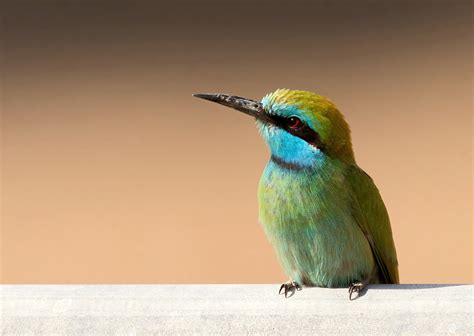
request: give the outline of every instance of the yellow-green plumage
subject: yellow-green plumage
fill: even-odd
[[[266,233],[273,245],[281,264],[288,276],[299,284],[326,287],[344,287],[371,277],[370,282],[398,283],[397,259],[387,212],[379,193],[371,178],[356,165],[351,143],[349,127],[342,115],[333,104],[321,96],[301,91],[279,90],[264,98],[262,102],[267,113],[295,115],[304,120],[318,133],[324,146],[324,151],[314,153],[315,159],[311,158],[311,150],[308,155],[296,154],[291,150],[291,142],[295,141],[294,147],[301,145],[301,140],[290,134],[267,129],[268,125],[259,123],[263,135],[274,155],[284,156],[284,161],[306,167],[300,170],[287,169],[271,160],[263,173],[259,187],[260,219]],[[281,143],[275,146],[274,142],[290,143],[283,152]],[[313,159],[307,167],[305,162],[306,157]]]
[[[197,97],[219,103],[255,117],[261,134],[270,149],[271,157],[262,175],[259,186],[259,210],[261,223],[275,250],[282,267],[291,280],[300,285],[331,287],[349,287],[358,291],[369,283],[399,283],[398,264],[388,215],[378,190],[372,180],[355,162],[349,127],[342,114],[328,99],[310,92],[282,89],[265,96],[260,103],[244,98],[222,94],[196,94]]]

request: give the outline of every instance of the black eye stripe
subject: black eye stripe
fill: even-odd
[[[272,115],[271,117],[275,122],[276,126],[284,129],[288,132],[304,140],[310,144],[316,147],[322,151],[324,151],[324,145],[321,140],[319,134],[310,127],[302,120],[298,118],[301,122],[301,126],[295,129],[288,126],[288,118],[276,115]]]

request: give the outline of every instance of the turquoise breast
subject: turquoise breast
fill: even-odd
[[[259,218],[266,234],[274,248],[280,263],[287,275],[293,280],[303,285],[325,287],[346,287],[351,283],[366,278],[373,272],[375,265],[371,249],[367,240],[352,216],[349,188],[345,187],[344,165],[336,161],[329,161],[313,170],[296,166],[287,166],[276,157],[268,162],[259,184]]]

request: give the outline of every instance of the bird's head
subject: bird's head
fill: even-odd
[[[349,163],[355,162],[351,142],[349,127],[342,114],[328,99],[310,92],[294,90],[280,89],[265,96],[260,103],[246,98],[221,94],[195,94],[196,97],[212,101],[235,109],[255,117],[262,135],[269,147],[273,158],[290,167],[312,167],[321,163],[328,158],[337,159]]]

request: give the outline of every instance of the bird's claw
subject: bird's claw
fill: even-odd
[[[366,286],[364,283],[360,282],[355,282],[350,285],[348,290],[349,294],[349,300],[351,301],[356,298],[359,297],[361,292]],[[357,297],[356,295],[353,299],[353,294],[357,294]]]
[[[286,299],[287,298],[292,296],[295,294],[295,290],[299,292],[302,288],[297,282],[293,281],[289,281],[287,282],[282,284],[279,290],[279,294],[284,294]]]

